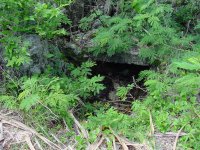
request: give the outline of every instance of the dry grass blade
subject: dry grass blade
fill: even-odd
[[[122,139],[116,134],[115,133],[111,128],[109,129],[113,132],[112,133],[117,139],[121,145],[123,149],[124,150],[128,150],[128,148],[126,144],[123,139]]]
[[[88,133],[78,121],[75,117],[72,112],[69,112],[71,116],[74,121],[75,124],[77,125],[84,137],[84,138],[88,139],[89,136]]]
[[[31,150],[35,150],[34,146],[33,145],[29,136],[25,136],[25,140],[28,145],[30,149]]]
[[[100,146],[103,142],[104,141],[104,137],[101,137],[101,138],[98,143],[93,144],[91,145],[89,150],[97,150],[99,148],[97,147],[101,147]]]
[[[165,134],[159,133],[154,134],[153,136],[158,137],[176,137],[177,135],[177,133],[171,132],[166,132]],[[188,135],[185,133],[181,132],[179,135],[179,137],[182,136]]]
[[[3,122],[14,126],[19,128],[23,130],[26,130],[30,132],[34,135],[35,135],[45,142],[46,144],[52,147],[56,148],[60,150],[62,150],[62,148],[61,148],[56,144],[52,142],[46,138],[42,136],[34,130],[28,127],[20,122],[13,120],[11,122],[7,121],[3,121]]]
[[[121,137],[121,138],[127,146],[131,146],[135,148],[136,149],[141,149],[141,147],[145,147],[150,150],[151,149],[147,147],[150,147],[148,145],[144,143],[145,144],[133,143],[131,142],[126,139],[125,139]]]
[[[41,102],[39,100],[39,102],[42,106],[48,110],[49,110],[50,113],[56,117],[57,120],[59,118],[59,116],[55,114],[52,110]]]
[[[70,146],[69,146],[65,149],[64,150],[70,149],[68,150],[75,150]]]
[[[63,117],[63,122],[65,126],[66,131],[69,132],[70,132],[70,130],[64,118]]]
[[[182,126],[180,130],[178,132],[173,146],[173,150],[176,150],[177,143],[179,138],[179,136],[185,126],[186,125]]]
[[[123,150],[128,150],[128,146],[126,145],[124,141],[121,140],[119,136],[116,136],[116,137],[121,145],[122,145]]]
[[[37,145],[40,150],[44,150],[43,149],[38,140],[37,139],[36,137],[35,140],[35,141]]]
[[[142,149],[140,148],[144,149],[141,147],[144,147],[149,150],[152,148],[148,148],[150,147],[146,144],[145,143],[143,144],[134,143],[123,137],[117,136],[119,135],[114,134],[118,140],[119,137],[120,141],[118,142],[123,141],[121,142],[125,143],[126,147],[129,146],[131,146],[135,149]]]
[[[113,139],[113,150],[117,150],[116,146],[116,142],[114,137]]]
[[[52,137],[59,143],[62,145],[64,146],[62,147],[65,147],[66,149],[66,147],[55,135],[51,133]]]
[[[46,143],[48,145],[53,148],[57,150],[62,150],[62,148],[56,144],[52,142],[46,138],[42,136],[37,132],[33,129],[18,121],[11,119],[7,118],[4,116],[0,115],[0,119],[2,119],[2,123],[4,124],[8,124],[20,129],[27,131],[36,136]]]
[[[2,141],[4,139],[3,134],[3,125],[1,121],[0,124],[0,141]]]
[[[150,119],[149,117],[150,121],[150,129],[151,127],[150,135],[153,135],[155,131],[154,128],[154,126],[151,112],[149,110],[149,115]]]

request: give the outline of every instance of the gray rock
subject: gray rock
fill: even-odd
[[[47,41],[42,39],[37,35],[26,35],[22,38],[30,43],[29,53],[30,53],[31,60],[30,62],[25,64],[20,67],[20,70],[21,74],[27,74],[40,73],[45,70],[46,67],[48,63],[48,58],[46,56],[50,53],[50,49],[53,49],[53,46]]]
[[[98,55],[97,57],[92,56],[92,54],[88,54],[91,56],[86,56],[95,59],[93,60],[108,62],[116,63],[127,64],[132,64],[144,66],[148,66],[148,64],[143,60],[139,57],[139,49],[136,47],[134,47],[128,51],[123,53],[119,53],[114,55],[110,57],[109,57],[105,54]],[[95,30],[92,30],[84,34],[82,33],[78,33],[80,34],[75,35],[76,39],[76,41],[74,41],[79,49],[82,49],[83,52],[86,49],[87,52],[87,49],[92,47],[93,45],[92,40],[91,40],[93,35],[95,35]],[[82,48],[83,47],[85,48]]]
[[[30,35],[21,35],[22,39],[23,40],[29,42],[30,46],[28,50],[28,51],[30,55],[31,61],[20,66],[20,68],[16,70],[16,69],[6,67],[6,63],[3,57],[3,48],[0,47],[0,64],[4,69],[9,70],[12,72],[12,75],[22,76],[24,75],[39,74],[45,71],[48,66],[50,66],[54,68],[57,67],[61,67],[57,70],[63,71],[62,67],[66,69],[65,65],[67,64],[59,57],[63,54],[61,54],[59,49],[55,41],[50,41],[43,39],[39,36],[34,34]]]
[[[130,51],[118,54],[112,55],[114,56],[109,57],[105,55],[99,56],[94,58],[99,61],[111,62],[115,63],[128,64],[132,64],[144,66],[147,66],[148,64],[140,58],[139,57],[139,50],[137,49],[133,49],[135,48],[131,49]]]

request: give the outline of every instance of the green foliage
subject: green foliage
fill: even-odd
[[[132,13],[130,9],[126,9],[122,12],[113,16],[105,16],[102,12],[98,11],[93,13],[88,17],[86,17],[81,20],[80,27],[85,30],[92,30],[92,25],[99,21],[99,27],[95,30],[95,34],[92,39],[93,45],[89,50],[91,52],[95,55],[107,54],[109,56],[119,53],[130,51],[132,47],[139,47],[140,53],[141,58],[148,60],[151,64],[157,61],[169,60],[175,52],[177,56],[185,50],[190,50],[195,46],[190,44],[196,42],[195,36],[188,35],[181,32],[182,28],[181,22],[176,20],[177,18],[171,15],[177,12],[173,8],[173,4],[161,2],[157,2],[154,0],[148,1],[142,0],[138,0],[132,2],[132,8],[133,6]]]
[[[124,101],[125,100],[126,100],[128,95],[130,91],[134,86],[133,84],[128,84],[127,87],[122,86],[117,89],[117,93],[116,94],[120,99]]]
[[[156,61],[161,61],[165,60],[167,61],[171,59],[173,54],[175,58],[175,56],[178,55],[186,50],[188,50],[192,49],[192,46],[188,43],[190,43],[195,39],[191,36],[183,35],[180,30],[180,26],[176,23],[175,24],[175,19],[171,16],[173,12],[172,5],[159,3],[155,3],[154,0],[150,1],[144,5],[141,4],[141,1],[137,2],[134,1],[134,7],[138,12],[138,13],[134,18],[135,23],[136,21],[136,27],[138,28],[140,36],[140,40],[138,44],[140,48],[140,56],[143,58],[147,59],[151,63]],[[139,11],[136,4],[141,5],[140,9]],[[139,31],[143,29],[143,34]]]
[[[69,76],[57,77],[45,74],[37,76],[33,76],[29,78],[25,77],[21,78],[21,82],[19,86],[21,88],[20,92],[17,96],[1,95],[1,101],[5,106],[10,108],[17,107],[23,110],[31,112],[39,113],[47,109],[51,113],[56,114],[57,116],[66,118],[68,111],[81,101],[86,99],[93,95],[99,94],[98,93],[105,88],[100,82],[104,79],[100,76],[94,76],[90,78],[91,71],[90,67],[96,65],[92,62],[85,62],[79,67],[75,68],[71,67],[71,73]]]
[[[55,3],[60,7],[65,7],[70,5],[74,0],[53,0],[54,4]]]
[[[178,131],[185,124],[184,131],[188,133],[188,135],[182,138],[180,145],[181,147],[198,149],[197,141],[192,139],[199,139],[199,121],[200,123],[199,114],[199,104],[196,96],[199,92],[200,82],[199,64],[199,59],[200,53],[196,52],[187,52],[182,58],[176,59],[169,65],[167,67],[165,72],[161,73],[153,71],[145,71],[141,73],[141,77],[145,77],[146,79],[145,85],[147,86],[148,96],[143,103],[139,102],[139,106],[138,103],[133,103],[133,111],[139,113],[140,110],[135,109],[139,107],[144,106],[146,110],[151,110],[156,129],[162,132],[172,131],[170,130]],[[142,120],[144,116],[139,115]],[[188,138],[192,136],[194,138]]]
[[[133,0],[132,5],[133,9],[123,9],[124,12],[116,13],[112,16],[105,16],[104,14],[90,18],[90,24],[93,20],[97,19],[101,20],[101,24],[96,30],[96,32],[92,40],[94,44],[93,48],[90,49],[95,55],[104,54],[111,56],[117,53],[122,53],[128,51],[134,46],[139,48],[140,57],[150,63],[156,65],[157,69],[144,71],[140,74],[140,81],[145,80],[144,86],[145,84],[148,93],[146,97],[143,101],[138,101],[134,102],[132,107],[133,111],[134,121],[130,123],[136,130],[141,131],[140,133],[132,135],[128,138],[134,138],[141,141],[141,134],[146,135],[146,137],[150,129],[150,115],[152,118],[156,132],[168,132],[172,131],[176,132],[184,126],[184,131],[188,135],[182,138],[178,146],[184,149],[198,149],[199,129],[199,104],[196,95],[199,94],[200,80],[200,66],[199,25],[198,17],[199,11],[199,3],[193,0],[185,1],[168,1],[168,2],[152,0]],[[101,124],[100,120],[104,117],[106,121],[107,114],[101,112],[92,121],[90,129],[92,132],[92,124],[96,129],[100,123]],[[132,87],[122,87],[118,89],[117,94],[122,100],[126,99],[127,94]],[[109,131],[109,127],[114,120],[111,116],[107,121],[105,126]],[[98,128],[98,132],[91,133],[95,138],[101,130]],[[114,118],[121,118],[116,115]],[[126,136],[127,136],[127,133],[122,133]],[[83,20],[87,21],[87,17]],[[127,129],[124,126],[124,131]],[[137,131],[131,130],[135,133]]]
[[[132,125],[131,117],[127,115],[117,112],[118,111],[113,108],[111,108],[107,110],[101,109],[96,112],[96,116],[89,116],[88,121],[86,125],[86,127],[89,131],[90,139],[88,140],[92,143],[96,141],[96,139],[100,133],[101,133],[107,137],[112,138],[113,138],[114,135],[113,134],[115,133],[124,135],[130,138],[133,136],[129,133],[133,130],[131,125]]]
[[[194,26],[195,25],[197,20],[196,19],[199,13],[199,11],[200,5],[198,1],[194,0],[188,0],[186,1],[179,1],[175,2],[177,6],[177,8],[175,12],[174,13],[175,17],[176,15],[176,20],[179,22],[185,24],[183,23],[188,23]]]
[[[95,11],[87,17],[85,17],[80,20],[79,28],[80,28],[84,31],[86,31],[92,29],[92,25],[93,21],[99,17],[101,17],[102,19],[103,12],[98,10],[96,11]]]
[[[56,7],[52,4],[50,2],[42,3],[40,1],[30,0],[18,0],[20,1],[12,0],[2,0],[0,4],[0,17],[1,15],[0,22],[1,36],[0,41],[3,45],[5,50],[4,49],[4,54],[5,58],[8,63],[7,65],[12,67],[16,66],[20,66],[21,64],[26,63],[30,60],[28,52],[28,45],[25,39],[21,38],[21,35],[26,34],[34,34],[36,33],[44,37],[52,38],[58,35],[66,35],[67,32],[60,26],[63,24],[70,24],[69,20],[62,11],[62,7]]]
[[[77,150],[81,150],[86,148],[86,143],[85,139],[84,139],[80,136],[76,136],[76,140],[78,143],[76,147]]]
[[[121,53],[125,52],[130,51],[132,47],[140,46],[143,50],[145,47],[151,49],[144,53],[149,55],[149,57],[155,59],[157,51],[153,52],[152,53],[153,49],[160,49],[157,47],[166,44],[173,35],[177,35],[174,38],[179,36],[174,30],[170,28],[171,22],[172,22],[169,18],[172,11],[172,6],[165,4],[157,4],[153,0],[148,2],[144,1],[134,1],[132,6],[135,10],[134,16],[133,13],[122,12],[112,17],[99,14],[95,16],[96,13],[91,14],[88,18],[83,19],[80,25],[82,27],[84,26],[89,27],[86,23],[90,23],[96,19],[100,20],[101,24],[97,30],[93,39],[92,40],[94,44],[93,48],[90,49],[95,55],[104,54],[111,56],[117,53]],[[162,51],[166,48],[162,48],[159,52],[162,52],[162,56],[166,54]],[[157,41],[157,43],[149,43],[152,41]],[[144,58],[148,58],[148,56],[142,55]],[[151,47],[147,47],[146,45],[152,45]],[[126,11],[130,11],[130,9],[126,10]],[[159,35],[163,34],[163,36]]]
[[[30,19],[32,19],[36,21],[35,31],[41,36],[43,36],[51,38],[54,36],[59,35],[66,35],[67,32],[66,32],[64,28],[60,29],[56,29],[61,26],[62,22],[64,24],[70,24],[70,22],[68,18],[64,15],[59,7],[57,8],[54,7],[47,4],[45,4],[37,3],[35,7],[34,14],[33,16],[30,16]]]
[[[89,16],[82,19],[79,26],[84,32],[94,30],[95,34],[92,37],[92,46],[87,50],[95,55],[105,54],[109,56],[112,56],[118,53],[127,53],[133,46],[140,50],[140,57],[145,60],[150,64],[153,64],[151,69],[141,72],[138,80],[143,82],[146,87],[147,95],[143,100],[137,100],[132,103],[132,115],[124,114],[107,105],[100,103],[86,104],[77,111],[82,111],[81,117],[88,116],[87,120],[84,124],[89,133],[89,139],[85,139],[80,136],[73,135],[78,143],[77,149],[86,149],[86,144],[95,142],[100,135],[107,138],[107,149],[112,149],[112,142],[116,134],[130,139],[136,141],[143,142],[148,139],[152,123],[156,133],[163,132],[177,132],[182,128],[186,135],[179,139],[178,146],[181,149],[191,149],[198,150],[200,138],[200,106],[197,97],[199,93],[200,83],[200,38],[199,3],[195,0],[159,1],[155,0],[134,0],[122,1],[112,0],[106,9],[105,14],[100,10],[93,11]],[[7,108],[21,110],[27,115],[34,116],[38,125],[40,120],[47,129],[46,123],[50,120],[60,120],[64,118],[68,124],[71,120],[68,111],[86,102],[95,95],[99,94],[105,87],[100,83],[104,78],[99,75],[92,77],[91,70],[95,63],[88,61],[79,66],[68,64],[65,69],[65,73],[55,67],[50,67],[42,74],[35,74],[17,79],[9,75],[9,72],[0,70],[3,73],[5,89],[0,96],[0,101],[3,106]],[[67,31],[63,27],[70,25],[70,21],[64,13],[63,8],[69,5],[71,1],[65,0],[47,0],[43,2],[35,0],[1,0],[0,5],[0,41],[3,48],[3,53],[8,67],[20,67],[22,64],[30,62],[30,57],[28,51],[30,45],[24,37],[27,34],[37,34],[49,40],[59,36],[66,35]],[[128,86],[118,87],[116,95],[124,102],[134,85],[129,83]],[[53,54],[47,54],[48,60],[57,56]],[[59,63],[60,56],[57,63]]]
[[[120,53],[130,49],[133,44],[133,40],[131,40],[132,36],[131,32],[132,30],[132,21],[130,18],[121,16],[111,17],[104,15],[102,15],[102,12],[98,11],[94,13],[93,13],[88,17],[83,18],[80,23],[79,27],[85,30],[91,29],[92,26],[91,23],[94,22],[96,18],[98,22],[99,20],[100,26],[96,31],[95,36],[92,40],[94,44],[94,45],[89,51],[93,53],[95,55],[104,54],[108,54],[106,55],[111,56],[116,53]]]
[[[5,108],[16,109],[17,107],[16,101],[17,101],[16,97],[7,95],[0,95],[1,101],[0,99],[1,104],[2,102]]]
[[[24,63],[28,63],[30,60],[29,54],[27,50],[28,50],[29,46],[29,43],[27,41],[23,41],[23,40],[19,35],[18,37],[14,36],[8,36],[10,37],[5,37],[2,39],[0,40],[4,43],[6,43],[5,48],[5,59],[8,63],[7,62],[7,66],[11,67],[18,66],[22,65]]]
[[[113,17],[105,21],[106,25],[106,27],[102,27],[97,30],[95,38],[93,38],[93,42],[95,46],[89,51],[91,51],[96,55],[101,54],[105,54],[105,53],[109,56],[111,56],[115,54],[116,53],[118,53],[126,51],[130,49],[133,43],[133,42],[131,39],[131,29],[132,31],[131,24],[132,23],[131,19],[127,18],[115,17]]]
[[[115,137],[116,135],[123,136],[136,142],[142,142],[146,141],[150,130],[149,121],[149,113],[145,106],[143,105],[139,105],[138,103],[138,108],[135,103],[134,107],[138,110],[136,113],[135,111],[133,115],[127,115],[117,111],[117,110],[111,107],[111,108],[106,110],[102,108],[96,111],[95,110],[95,115],[91,115],[88,117],[88,121],[85,125],[89,132],[89,142],[93,143],[94,142],[96,141],[98,137],[102,134],[104,138],[105,137],[108,138],[107,143],[108,148],[109,146],[109,141],[112,141]],[[141,118],[142,115],[142,120]]]

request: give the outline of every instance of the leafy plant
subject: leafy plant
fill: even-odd
[[[34,120],[38,126],[43,125],[46,130],[48,130],[47,124],[53,120],[59,124],[63,118],[69,125],[71,121],[68,111],[74,108],[80,107],[76,113],[82,113],[79,118],[87,120],[83,123],[89,133],[89,139],[85,139],[73,132],[70,133],[78,143],[76,149],[85,149],[87,143],[94,143],[100,136],[105,137],[107,144],[107,149],[112,149],[112,142],[117,135],[123,136],[131,140],[142,142],[150,139],[149,134],[154,129],[154,133],[177,132],[181,129],[187,134],[181,137],[178,142],[178,148],[183,149],[191,149],[198,150],[200,138],[200,108],[198,96],[200,85],[200,38],[199,3],[195,0],[159,1],[155,0],[114,0],[106,2],[105,11],[99,10],[92,11],[90,15],[83,18],[80,22],[79,26],[83,32],[90,32],[94,33],[91,37],[92,45],[86,50],[95,55],[106,55],[110,57],[116,54],[123,53],[128,53],[133,46],[139,50],[140,57],[152,65],[150,70],[145,70],[140,73],[138,81],[143,82],[146,88],[147,94],[143,100],[134,100],[132,104],[132,114],[128,115],[121,112],[107,104],[100,102],[90,104],[87,100],[92,98],[105,88],[101,82],[104,78],[99,75],[93,76],[91,69],[96,63],[89,61],[84,62],[80,66],[69,63],[63,67],[65,71],[57,67],[56,63],[60,63],[62,58],[55,56],[60,54],[49,53],[45,56],[50,60],[57,57],[55,64],[51,65],[42,73],[19,78],[10,75],[9,70],[4,70],[4,67],[0,67],[2,91],[0,95],[0,102],[2,106],[11,109],[20,110],[25,113],[25,117],[30,118],[34,117]],[[31,34],[37,34],[46,39],[50,40],[58,36],[67,35],[66,28],[71,22],[63,11],[71,2],[70,0],[47,0],[42,2],[38,0],[1,0],[0,7],[0,47],[3,48],[3,58],[6,62],[8,67],[19,67],[23,64],[31,61],[28,51],[30,44],[26,40],[24,35]],[[117,95],[121,100],[125,101],[130,91],[134,86],[132,83],[118,88]],[[61,129],[61,124],[56,127]],[[78,105],[84,103],[84,107]]]
[[[130,91],[134,86],[133,84],[128,84],[127,87],[122,86],[117,89],[117,93],[116,94],[120,99],[124,101],[124,99],[125,101]]]
[[[150,129],[150,121],[152,116],[155,132],[163,132],[163,133],[171,131],[178,132],[182,127],[187,136],[182,137],[178,146],[184,149],[198,149],[198,144],[199,134],[199,105],[196,95],[199,94],[200,81],[199,62],[199,24],[197,14],[199,14],[198,8],[199,6],[194,0],[186,1],[167,2],[151,0],[134,0],[132,3],[133,10],[125,9],[120,14],[116,13],[112,16],[106,16],[103,14],[99,17],[103,23],[96,29],[96,33],[92,40],[94,44],[90,49],[94,55],[106,54],[109,56],[129,51],[134,46],[139,47],[140,57],[157,67],[147,71],[143,71],[140,75],[139,81],[145,80],[144,86],[146,86],[148,93],[142,102],[140,100],[133,102],[132,107],[134,121],[128,124],[135,129],[130,130],[135,133],[129,136],[129,138],[134,138],[141,141],[142,137],[147,136]],[[110,135],[110,131],[109,127],[114,119],[110,119],[113,118],[118,118],[117,115],[109,119],[105,117],[110,115],[100,111],[96,117],[92,116],[92,122],[88,123],[90,131],[95,130],[94,133],[90,132],[92,139],[95,139],[100,132],[102,132],[98,126],[103,124],[100,120],[104,117],[107,124],[104,125]],[[126,99],[127,92],[133,87],[122,87],[118,89],[117,95],[123,100]],[[128,136],[127,132],[123,132],[123,135]],[[126,126],[122,130],[126,131]],[[139,133],[136,131],[142,131]],[[189,15],[184,15],[186,13]]]
[[[90,139],[89,139],[91,143],[95,141],[99,134],[101,134],[101,133],[108,137],[111,136],[112,138],[113,134],[113,131],[119,134],[124,134],[122,135],[130,136],[130,132],[132,131],[132,127],[131,126],[132,122],[130,121],[131,117],[118,112],[113,108],[109,108],[111,109],[105,110],[102,109],[97,111],[95,116],[89,116],[86,126],[89,131],[90,137]],[[122,123],[119,123],[120,122]]]
[[[5,37],[2,39],[0,40],[4,43],[6,43],[5,47],[5,59],[8,63],[7,62],[7,66],[12,67],[19,66],[25,63],[29,63],[30,61],[29,52],[28,54],[29,42],[27,41],[23,41],[23,40],[19,35],[18,37],[12,36],[8,36],[10,37]]]
[[[70,22],[68,18],[64,14],[62,11],[62,7],[56,7],[48,1],[46,3],[42,3],[39,1],[31,0],[25,1],[27,0],[18,0],[20,1],[12,0],[2,0],[0,6],[0,15],[2,16],[0,20],[0,24],[1,34],[0,41],[2,44],[4,49],[4,53],[5,59],[8,63],[7,65],[13,67],[17,67],[24,63],[26,63],[30,60],[28,52],[28,45],[26,40],[20,37],[25,34],[34,34],[36,33],[44,37],[51,38],[60,35],[65,35],[68,33],[62,27],[61,25],[64,24],[68,25]]]
[[[54,115],[68,119],[67,116],[68,111],[72,108],[78,103],[83,100],[85,100],[91,96],[99,93],[105,87],[100,83],[104,78],[100,76],[95,76],[90,78],[91,71],[90,67],[96,64],[89,62],[84,62],[81,67],[75,68],[71,67],[71,75],[69,76],[57,77],[49,75],[45,75],[45,74],[37,76],[36,75],[29,78],[25,77],[21,78],[21,82],[19,86],[21,88],[20,92],[17,97],[8,95],[1,95],[1,101],[5,106],[10,108],[14,107],[18,107],[19,109],[31,112],[39,113],[45,111],[43,110],[47,110]]]
[[[58,29],[56,28],[61,27],[62,24],[70,24],[70,22],[68,18],[63,14],[60,7],[56,8],[53,7],[47,4],[45,4],[37,3],[35,7],[34,14],[33,16],[30,16],[30,20],[31,19],[35,20],[37,24],[36,25],[35,29],[36,33],[37,33],[41,36],[43,36],[51,38],[54,36],[59,35],[66,35],[67,33],[65,29],[64,28]]]
[[[106,20],[105,19],[106,27],[102,27],[97,30],[95,38],[93,38],[94,48],[91,48],[91,50],[95,55],[102,54],[106,54],[109,56],[111,56],[115,54],[115,53],[119,53],[130,50],[131,46],[132,46],[133,42],[131,34],[131,29],[132,31],[131,24],[132,23],[131,19],[127,18],[122,18],[118,16],[117,17],[113,17]]]
[[[145,77],[147,79],[145,84],[149,93],[148,96],[142,104],[140,101],[140,106],[145,106],[147,110],[151,110],[152,115],[155,122],[155,126],[159,131],[166,132],[172,130],[176,131],[180,129],[185,124],[184,131],[189,133],[189,135],[194,137],[198,140],[199,136],[193,132],[193,130],[197,131],[199,127],[198,128],[198,123],[195,126],[194,122],[198,122],[200,121],[198,116],[199,112],[199,106],[196,95],[199,93],[200,82],[199,65],[199,52],[188,52],[180,58],[173,61],[171,65],[168,65],[166,69],[168,71],[161,73],[153,71],[145,71],[141,73],[141,77]],[[191,140],[187,137],[183,137],[182,144],[181,142],[182,147],[193,147],[194,149],[198,149],[196,144],[193,144],[198,141]],[[139,112],[139,110],[135,109],[135,103],[133,103],[133,111]],[[143,119],[143,116],[138,117],[142,119]]]

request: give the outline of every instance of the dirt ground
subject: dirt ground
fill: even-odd
[[[41,135],[33,129],[23,124],[23,118],[20,114],[20,113],[15,112],[6,110],[1,110],[0,113],[0,150],[76,150],[76,148],[75,147],[76,143],[73,138],[72,141],[64,144],[55,136],[53,141],[51,141],[47,138]],[[167,133],[165,134],[157,133],[152,136],[154,136],[154,140],[153,145],[148,143],[137,143],[131,142],[124,138],[120,137],[116,134],[116,139],[113,143],[113,150],[169,150],[179,150],[175,145],[177,141],[176,142],[177,137],[182,136],[184,136],[184,133]],[[104,138],[100,138],[99,141],[88,146],[86,150],[107,150],[106,146],[105,142],[109,139]],[[64,130],[61,132],[70,132],[68,131]],[[65,139],[68,140],[70,139]]]

